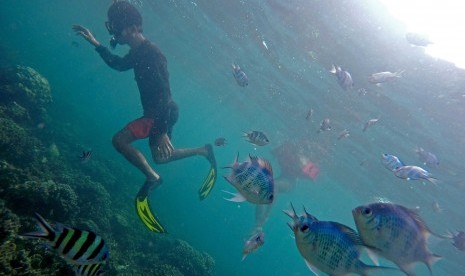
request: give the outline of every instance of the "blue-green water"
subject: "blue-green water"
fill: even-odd
[[[320,165],[321,173],[315,182],[301,180],[295,190],[279,196],[265,228],[266,244],[241,263],[242,247],[254,224],[254,207],[247,203],[238,204],[225,201],[221,190],[233,189],[220,175],[215,189],[206,201],[199,202],[196,193],[207,170],[207,162],[201,158],[192,158],[156,167],[166,183],[152,196],[152,203],[171,235],[187,241],[198,249],[207,252],[216,259],[215,275],[310,275],[297,250],[282,209],[288,209],[290,200],[297,206],[303,205],[319,219],[337,221],[354,228],[351,209],[380,197],[410,207],[419,207],[422,216],[434,231],[444,233],[450,230],[464,230],[463,193],[464,112],[465,72],[449,64],[425,56],[422,48],[412,47],[405,41],[405,28],[386,13],[382,6],[374,1],[272,1],[144,1],[139,2],[144,20],[144,35],[161,48],[168,60],[172,94],[180,109],[180,118],[174,129],[173,142],[176,147],[200,146],[222,136],[228,139],[227,147],[214,148],[219,166],[230,165],[238,150],[243,158],[249,153],[270,159],[278,176],[280,169],[270,151],[288,139],[311,147],[310,159]],[[81,146],[94,149],[99,158],[122,163],[133,178],[131,183],[113,183],[126,188],[128,204],[145,179],[111,147],[111,137],[129,121],[141,115],[139,96],[132,72],[119,73],[108,68],[91,46],[71,31],[72,24],[81,24],[91,29],[103,44],[109,39],[104,24],[109,1],[3,1],[0,16],[2,65],[20,64],[33,67],[48,79],[53,91],[54,102],[51,108],[56,119],[79,128]],[[415,149],[418,145],[438,155],[442,164],[431,171],[440,181],[439,186],[398,179],[380,164],[380,154],[386,152],[400,156],[405,163],[420,165]],[[430,249],[445,258],[433,266],[434,275],[461,275],[465,274],[464,253],[457,250],[448,242],[432,239]],[[343,91],[328,71],[334,62],[350,71],[355,83],[354,91]],[[405,70],[404,77],[380,87],[368,83],[368,76],[375,72]],[[258,129],[267,133],[272,143],[256,148],[241,138],[242,131]],[[230,67],[233,62],[240,64],[249,77],[249,87],[241,88],[234,81]],[[317,133],[320,121],[328,116],[333,123],[333,131]],[[363,124],[370,118],[379,118],[381,122],[362,133]],[[350,138],[338,141],[336,135],[345,128],[350,130]],[[420,275],[427,275],[426,267],[419,263],[415,271]],[[149,157],[146,141],[135,143]],[[315,111],[312,121],[304,119],[310,107]],[[437,201],[445,211],[438,213],[431,207]],[[367,95],[359,95],[358,88],[367,88]],[[120,46],[116,52],[123,55],[128,49]],[[133,226],[145,231],[141,224]]]

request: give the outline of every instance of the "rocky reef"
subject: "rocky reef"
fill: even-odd
[[[133,195],[126,195],[114,190],[115,180],[129,178],[118,165],[100,160],[94,160],[85,166],[76,166],[76,159],[69,160],[69,156],[77,156],[70,149],[72,144],[77,144],[72,135],[64,132],[63,128],[52,128],[44,126],[60,124],[59,118],[53,118],[46,110],[52,103],[52,92],[47,80],[32,68],[19,66],[0,69],[0,275],[73,275],[72,268],[68,265],[52,250],[46,249],[43,241],[21,239],[18,234],[35,231],[37,225],[33,219],[33,213],[38,212],[50,222],[60,222],[80,229],[91,230],[103,236],[110,245],[111,257],[106,269],[108,275],[212,275],[215,263],[213,258],[207,254],[196,250],[186,242],[167,236],[142,233],[131,225],[138,223],[132,204],[120,204],[122,198],[126,202],[132,202]]]

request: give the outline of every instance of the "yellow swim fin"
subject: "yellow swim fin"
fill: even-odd
[[[148,199],[148,193],[150,189],[150,185],[144,185],[139,191],[138,195],[136,197],[136,210],[139,217],[146,227],[151,231],[158,233],[164,233],[168,232],[164,228],[151,210]]]
[[[198,192],[200,200],[202,200],[206,198],[209,194],[213,188],[217,177],[217,171],[216,166],[211,166],[210,169],[209,173],[207,176]]]

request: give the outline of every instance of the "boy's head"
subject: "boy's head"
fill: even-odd
[[[138,11],[133,5],[126,1],[115,1],[108,10],[108,20],[105,24],[110,35],[119,36],[123,30],[129,27],[136,27],[139,32],[142,32],[142,19],[141,15]]]

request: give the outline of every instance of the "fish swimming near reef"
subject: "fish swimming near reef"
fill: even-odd
[[[347,275],[351,273],[362,275],[368,275],[369,272],[384,270],[398,270],[394,268],[382,267],[367,265],[360,260],[360,254],[362,249],[366,248],[356,231],[340,223],[329,221],[320,221],[305,210],[303,215],[298,217],[291,203],[292,210],[288,211],[284,211],[293,221],[287,224],[294,233],[296,245],[300,253],[310,270],[316,275],[321,271],[330,275]]]
[[[80,230],[57,223],[53,229],[38,213],[34,214],[42,231],[23,234],[20,236],[28,238],[37,238],[45,240],[49,246],[58,252],[60,256],[64,258],[68,263],[76,265],[86,265],[104,262],[109,258],[109,249],[102,237],[94,233],[95,232]]]
[[[394,171],[395,176],[400,177],[398,178],[409,180],[426,180],[432,183],[433,184],[437,185],[438,180],[432,176],[429,172],[422,168],[417,166],[403,166],[398,168],[398,169]]]
[[[83,151],[81,155],[82,156],[79,156],[80,161],[83,163],[85,163],[89,161],[92,156],[92,151],[88,150],[90,151]]]
[[[243,135],[247,140],[249,142],[252,144],[259,146],[263,146],[268,144],[270,142],[266,134],[260,131],[250,131],[248,132],[244,132],[244,135]]]
[[[353,217],[358,231],[363,243],[375,249],[377,254],[393,262],[404,272],[408,275],[414,275],[413,271],[414,263],[419,262],[425,263],[431,273],[433,263],[442,257],[430,252],[427,246],[427,239],[432,234],[440,238],[449,238],[444,236],[433,233],[415,210],[412,210],[400,205],[389,203],[373,203],[367,205],[359,206],[352,210]]]
[[[432,153],[427,151],[420,147],[418,147],[415,151],[418,155],[421,162],[425,165],[430,168],[436,168],[438,167],[440,162],[436,155]]]
[[[332,69],[329,72],[335,75],[336,75],[338,82],[339,85],[345,90],[351,89],[353,86],[353,81],[351,75],[348,71],[342,70],[341,67],[340,67],[336,65],[332,65]]]
[[[220,137],[216,139],[215,140],[214,142],[215,146],[225,146],[227,144],[227,140],[225,138],[221,137]]]
[[[372,74],[369,78],[369,82],[376,84],[378,84],[393,80],[397,78],[401,78],[404,71],[405,70],[401,70],[393,73],[388,71],[376,73]]]
[[[96,264],[82,265],[77,265],[74,267],[74,271],[76,276],[97,276],[104,275],[105,272],[103,268],[104,264],[102,263],[94,263]]]
[[[230,167],[224,167],[232,169],[232,173],[224,177],[228,182],[236,188],[239,193],[238,194],[227,192],[233,195],[234,197],[226,200],[236,202],[248,201],[254,204],[269,204],[273,202],[274,196],[274,184],[273,173],[271,165],[267,160],[257,157],[249,156],[248,160],[238,164],[238,154],[234,162]]]
[[[389,170],[394,172],[395,171],[401,167],[405,166],[404,162],[403,162],[396,156],[384,153],[384,154],[381,155],[381,161],[384,166]]]
[[[233,71],[233,75],[236,81],[239,86],[244,87],[248,86],[248,78],[244,71],[241,69],[239,65],[233,64],[232,65]]]
[[[364,132],[370,127],[378,123],[379,119],[375,118],[374,119],[370,119],[364,124],[363,131]]]
[[[265,241],[264,238],[264,233],[263,231],[259,231],[251,236],[245,243],[243,249],[243,253],[242,262],[247,256],[247,255],[255,251],[263,245]]]

